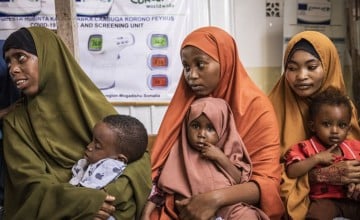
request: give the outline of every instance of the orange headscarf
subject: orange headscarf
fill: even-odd
[[[235,119],[237,129],[248,151],[253,164],[253,174],[251,180],[257,182],[261,191],[260,208],[273,219],[278,219],[283,212],[283,208],[279,194],[280,170],[279,158],[280,154],[279,147],[279,131],[274,110],[269,100],[266,96],[252,81],[245,70],[239,59],[238,52],[235,40],[227,33],[222,29],[215,27],[204,27],[196,30],[189,34],[183,42],[181,48],[191,45],[203,51],[220,63],[220,83],[210,96],[226,100],[232,109]],[[158,170],[162,167],[166,160],[172,147],[180,137],[181,125],[187,110],[196,97],[182,75],[174,95],[169,105],[159,130],[157,138],[153,146],[151,158],[152,164],[153,178],[158,174]]]
[[[307,121],[309,98],[302,98],[296,95],[290,87],[285,77],[285,73],[283,73],[277,84],[270,93],[269,97],[274,106],[276,106],[276,112],[280,128],[280,136],[281,152],[283,156],[292,145],[309,138],[310,134],[307,128]],[[325,75],[321,86],[317,94],[331,86],[335,87],[346,93],[339,56],[336,48],[330,39],[322,33],[314,31],[305,31],[294,35],[289,42],[285,51],[284,60],[284,67],[286,67],[289,56],[296,43],[303,39],[308,41],[314,47],[320,58]],[[297,180],[289,179],[283,171],[282,179],[284,181],[281,186],[281,194],[286,206],[288,214],[294,219],[304,219],[309,203],[307,195],[309,191],[309,187],[307,175]],[[352,129],[348,138],[360,138],[360,129],[357,120],[357,114],[353,104]]]

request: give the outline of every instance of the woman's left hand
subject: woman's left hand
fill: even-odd
[[[95,215],[94,220],[106,220],[115,212],[115,208],[112,204],[113,201],[115,201],[115,197],[113,196],[107,195],[104,202],[103,203],[99,210]]]
[[[357,183],[350,183],[347,188],[347,197],[354,200],[359,201],[360,199],[360,185],[359,183],[355,184]]]
[[[178,200],[174,202],[176,206],[179,211],[179,218],[182,220],[206,220],[210,219],[215,216],[215,214],[218,208],[216,203],[217,199],[213,197],[212,193],[203,193],[205,194],[200,194],[180,201]]]

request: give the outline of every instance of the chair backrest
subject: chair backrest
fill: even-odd
[[[157,136],[158,135],[153,134],[152,135],[148,135],[148,147],[147,147],[149,151],[150,153],[152,148],[152,147],[155,140]]]

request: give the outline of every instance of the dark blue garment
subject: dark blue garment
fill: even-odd
[[[3,57],[0,57],[0,109],[7,107],[11,104],[15,102],[19,97],[19,92],[12,81],[8,73],[8,69]],[[5,174],[6,170],[3,151],[2,132],[2,119],[0,119],[0,206],[3,206],[4,198],[4,188]],[[3,55],[2,50],[4,41],[0,40],[1,55],[2,53]]]
[[[2,109],[8,106],[19,98],[19,93],[14,84],[11,80],[10,76],[8,73],[8,69],[3,57],[0,57],[0,109]],[[2,47],[4,42],[3,40],[0,40],[0,46],[2,52]]]

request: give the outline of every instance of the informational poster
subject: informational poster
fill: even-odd
[[[310,24],[325,25],[329,25],[331,21],[331,2],[328,0],[298,0],[297,18],[298,24]]]
[[[182,68],[180,57],[180,46],[183,39],[189,31],[189,9],[187,0],[153,0],[149,1],[139,0],[75,0],[76,8],[79,42],[80,64],[85,71],[98,87],[111,102],[143,102],[147,103],[166,102],[170,101],[176,87],[181,74]],[[0,0],[0,39],[4,40],[12,32],[20,27],[41,26],[56,30],[55,4],[53,0],[12,0],[6,1]]]
[[[344,13],[345,4],[343,0],[290,0],[288,1],[284,1],[284,19],[283,38],[284,42],[283,47],[283,53],[289,41],[295,34],[304,31],[317,31],[323,33],[332,40],[338,51],[342,66],[346,61],[346,44],[345,40],[346,36],[346,23]]]

